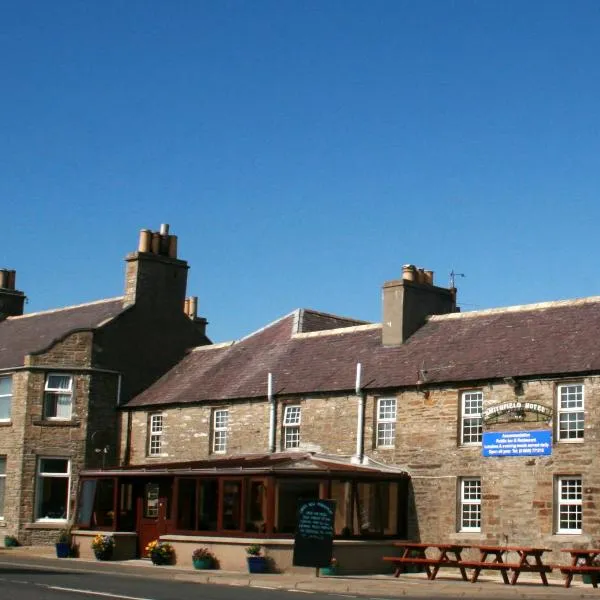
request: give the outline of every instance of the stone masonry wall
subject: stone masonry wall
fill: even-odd
[[[600,545],[600,513],[597,507],[600,491],[600,474],[595,463],[600,451],[600,412],[596,408],[600,393],[600,377],[589,377],[576,380],[534,380],[523,383],[519,392],[504,382],[469,388],[450,387],[397,392],[383,396],[398,398],[395,448],[375,448],[377,396],[368,394],[365,411],[365,453],[377,461],[404,468],[411,474],[411,491],[409,515],[409,537],[428,541],[459,541],[467,544],[488,543],[531,544],[558,549],[567,545]],[[483,391],[483,409],[504,402],[533,402],[556,410],[557,383],[584,383],[585,389],[585,439],[577,442],[554,442],[550,456],[498,457],[483,457],[480,445],[460,446],[460,392],[470,389]],[[344,395],[335,397],[313,397],[279,400],[277,415],[277,449],[281,450],[283,406],[287,403],[301,405],[301,449],[348,456],[355,452],[357,397]],[[161,462],[209,458],[211,406],[197,405],[165,409],[164,455]],[[229,403],[230,425],[228,455],[244,452],[264,452],[268,442],[268,405],[266,400]],[[555,534],[555,478],[569,474],[583,477],[583,534]],[[458,532],[459,485],[461,477],[480,477],[482,482],[482,532]],[[131,435],[132,465],[157,461],[146,456],[148,414],[137,409],[133,414]],[[510,422],[497,425],[484,425],[484,429],[503,431],[547,429],[555,425],[543,420],[539,422]]]

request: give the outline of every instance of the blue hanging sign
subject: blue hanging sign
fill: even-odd
[[[487,457],[504,457],[527,456],[544,456],[551,455],[552,445],[552,430],[535,430],[533,431],[495,432],[483,432],[482,456]]]

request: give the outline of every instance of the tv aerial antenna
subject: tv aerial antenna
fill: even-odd
[[[465,278],[467,276],[463,273],[456,273],[453,269],[450,273],[450,288],[455,288],[456,278],[459,277]]]

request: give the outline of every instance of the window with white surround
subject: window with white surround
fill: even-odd
[[[481,531],[481,479],[468,477],[460,480],[460,516],[459,531]]]
[[[583,384],[565,384],[558,386],[558,425],[558,439],[561,441],[567,441],[582,440],[584,436],[584,388]]]
[[[0,421],[10,421],[11,417],[12,393],[12,375],[0,376]]]
[[[58,521],[63,521],[68,519],[70,480],[70,459],[53,457],[44,458],[40,457],[38,461],[36,488],[35,520]]]
[[[557,509],[556,513],[557,533],[565,533],[578,534],[582,532],[582,481],[581,476],[558,476],[556,482],[556,492],[557,500],[556,505]]]
[[[160,456],[162,449],[163,419],[163,414],[158,413],[150,415],[149,423],[148,452],[149,456]]]
[[[229,411],[226,409],[215,409],[213,412],[213,453],[225,453],[227,448],[228,426],[228,421]]]
[[[394,447],[395,443],[396,427],[396,419],[397,403],[396,398],[379,398],[377,405],[377,432],[376,447]]]
[[[45,382],[44,405],[44,419],[70,420],[72,415],[73,385],[73,377],[70,375],[56,374],[48,374]]]
[[[301,407],[296,405],[294,406],[285,406],[283,422],[283,445],[284,449],[289,449],[298,448],[300,444]]]
[[[461,444],[466,445],[472,444],[473,445],[482,443],[482,416],[483,394],[481,391],[468,391],[461,394]]]
[[[6,456],[0,456],[0,520],[4,520],[5,489],[6,489]]]

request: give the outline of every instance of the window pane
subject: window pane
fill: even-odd
[[[377,446],[394,446],[395,442],[395,423],[393,422],[378,423],[377,438]]]
[[[2,376],[0,379],[0,396],[12,395],[12,376]]]
[[[68,474],[68,460],[64,459],[40,459],[40,473],[57,473]]]
[[[248,532],[257,532],[264,533],[266,529],[266,512],[267,494],[266,485],[261,481],[249,481],[248,492],[246,503],[246,523],[245,530]]]
[[[9,420],[11,415],[11,402],[12,396],[6,396],[4,397],[0,396],[0,420]]]
[[[226,428],[228,425],[228,410],[219,410],[215,412],[215,428]]]
[[[223,485],[223,529],[228,530],[241,530],[241,493],[242,485],[240,481],[225,481]]]
[[[198,509],[198,530],[203,531],[217,531],[217,523],[219,492],[217,480],[201,480],[199,488]]]
[[[46,385],[46,389],[49,390],[70,391],[72,378],[70,375],[48,375]]]
[[[482,440],[482,416],[483,394],[479,391],[473,392],[464,392],[461,397],[462,423],[462,428],[461,432],[463,444],[480,444]]]
[[[159,513],[158,511],[159,507],[159,485],[155,483],[147,483],[145,487],[144,506],[144,518],[157,518]]]
[[[3,475],[1,478],[0,476],[0,517],[4,518],[4,509],[5,489],[5,483],[6,479]]]
[[[296,425],[300,423],[300,406],[286,406],[285,408],[284,425]]]
[[[396,419],[396,399],[379,399],[379,419]]]
[[[68,489],[69,481],[68,477],[40,477],[40,483],[38,488],[40,495],[38,502],[38,513],[37,518],[46,519],[67,519],[67,511]]]
[[[300,443],[300,427],[289,427],[289,426],[285,428],[284,435],[284,448],[288,449],[293,448],[299,447]]]
[[[277,483],[276,504],[276,533],[294,533],[296,528],[298,504],[299,500],[315,500],[319,498],[319,482],[298,480],[294,481],[281,481]]]
[[[0,475],[5,475],[6,473],[6,457],[0,457]]]
[[[195,519],[196,499],[196,479],[181,479],[179,482],[178,503],[177,520],[177,529],[192,531],[196,529]]]
[[[481,479],[465,479],[461,481],[460,530],[475,530],[480,531],[481,527]]]

